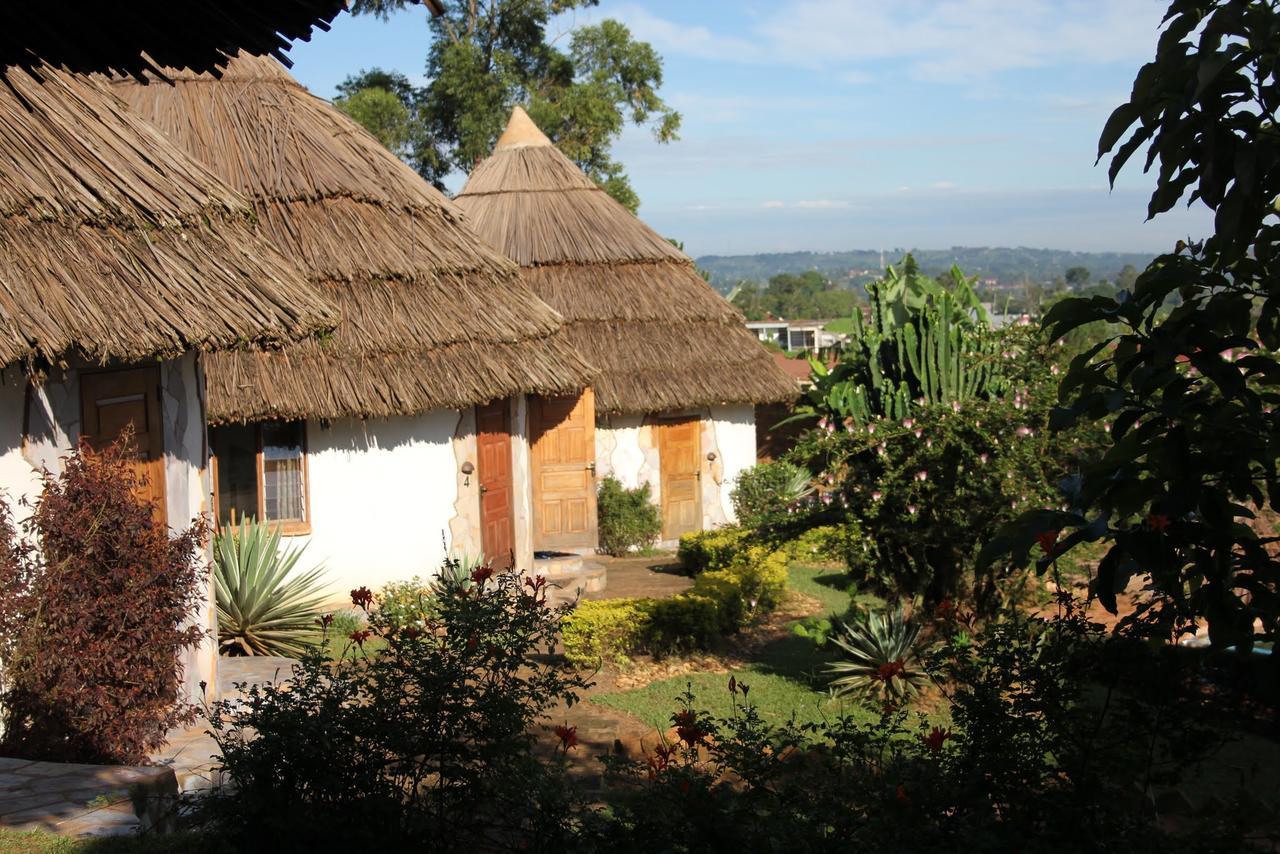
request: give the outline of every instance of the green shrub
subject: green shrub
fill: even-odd
[[[597,497],[598,525],[600,550],[609,555],[623,556],[634,550],[641,550],[652,546],[661,533],[661,520],[659,508],[652,503],[650,487],[647,483],[635,489],[627,489],[614,477],[605,477],[600,484]]]
[[[642,650],[647,646],[647,636],[654,599],[609,599],[580,601],[574,611],[563,622],[561,636],[566,658],[577,667],[595,667],[605,663],[620,665],[627,663],[629,654]]]
[[[742,472],[738,477],[730,497],[739,524],[752,528],[773,524],[785,519],[788,510],[796,502],[804,498],[812,492],[811,476],[807,470],[786,462],[771,462],[757,465]]]
[[[302,572],[294,572],[307,545],[281,547],[281,535],[278,527],[247,518],[238,525],[221,530],[214,538],[214,576],[218,615],[218,638],[220,651],[227,656],[297,656],[320,639],[317,622],[325,596],[323,566],[317,566]]]
[[[834,677],[830,687],[836,696],[872,697],[882,702],[900,703],[915,694],[927,680],[919,655],[918,642],[920,631],[919,624],[907,616],[901,606],[887,611],[866,613],[862,618],[841,622],[836,631],[829,633],[829,640],[845,653],[844,659],[827,665],[826,673]]]
[[[425,580],[418,575],[409,579],[389,582],[382,587],[375,599],[377,610],[388,623],[398,628],[410,626],[424,627],[435,614],[437,609],[431,581]]]
[[[715,529],[693,532],[681,536],[677,554],[684,568],[692,574],[712,569],[720,569],[729,566],[744,546],[744,542],[751,532],[741,527],[723,527]]]
[[[597,666],[605,661],[624,665],[629,655],[643,651],[658,655],[713,646],[722,635],[734,633],[759,613],[771,610],[781,602],[787,590],[788,554],[757,546],[742,551],[729,567],[701,572],[691,589],[668,599],[620,599],[582,602],[564,621],[562,633],[566,657],[579,666]]]
[[[856,540],[865,544],[866,540],[856,522],[846,525],[811,528],[785,544],[782,548],[793,562],[823,563],[840,563],[844,561],[849,541]]]

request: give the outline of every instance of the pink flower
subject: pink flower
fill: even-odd
[[[913,419],[908,418],[903,420],[902,425],[905,428],[910,429],[915,423]]]
[[[985,464],[988,460],[988,453],[983,453],[979,455],[979,462]]]
[[[914,505],[908,505],[907,509],[910,515],[915,515],[917,511],[917,507]]]
[[[928,475],[926,470],[919,470],[915,475],[915,479],[922,482],[927,480]]]
[[[871,497],[873,501],[877,502],[881,500],[883,496],[882,492],[877,490],[877,491],[872,492]]]
[[[1033,435],[1034,431],[1028,427],[1024,426],[1018,428],[1015,432],[1017,436],[1021,437],[1025,437]]]
[[[915,434],[916,438],[920,438],[924,435],[922,429],[918,429],[914,431],[914,436]]]

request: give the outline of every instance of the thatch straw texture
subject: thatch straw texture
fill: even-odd
[[[214,422],[289,415],[369,417],[416,413],[442,407],[459,408],[521,392],[564,393],[586,386],[594,372],[563,337],[563,320],[521,281],[518,268],[475,235],[453,204],[333,106],[309,94],[273,60],[242,56],[232,61],[221,78],[167,70],[172,83],[116,80],[116,90],[168,137],[254,201],[262,234],[304,270],[314,290],[337,305],[344,319],[331,340],[278,355],[243,355],[208,360],[209,414]]]
[[[39,3],[15,2],[0,3],[0,66],[39,64],[39,60],[77,72],[102,72],[137,73],[153,67],[143,53],[161,65],[207,70],[224,65],[228,56],[243,48],[252,53],[281,55],[293,39],[310,37],[313,27],[327,31],[329,22],[347,6],[345,0],[128,0],[124,2],[86,2],[82,0],[45,0]]]
[[[598,412],[655,412],[721,403],[760,403],[795,399],[796,388],[744,326],[742,316],[699,277],[690,259],[598,188],[576,165],[557,150],[518,107],[494,154],[477,166],[457,200],[480,235],[522,266],[525,280],[534,292],[566,318],[570,341],[602,371],[594,383]]]
[[[280,344],[335,325],[337,314],[315,295],[295,269],[253,233],[248,202],[168,142],[97,83],[45,67],[29,70],[11,67],[0,72],[0,316],[0,367],[22,360],[30,371],[74,355],[98,362],[174,355],[185,350]]]

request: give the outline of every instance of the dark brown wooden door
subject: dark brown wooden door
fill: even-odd
[[[482,550],[486,558],[493,560],[496,566],[509,569],[514,559],[514,494],[512,478],[512,460],[509,400],[500,400],[476,407],[477,451],[477,474],[479,483]]]
[[[597,546],[594,446],[594,399],[591,389],[586,389],[580,395],[556,397],[530,396],[529,411],[533,490],[533,537],[535,550],[593,549]]]
[[[701,488],[700,420],[695,418],[657,422],[660,472],[660,490],[662,510],[663,538],[669,540],[676,539],[682,534],[702,529]]]
[[[163,430],[160,400],[160,374],[158,365],[142,368],[82,374],[80,378],[81,415],[81,433],[92,448],[101,449],[116,441],[131,426],[136,459],[135,468],[140,478],[139,497],[154,504],[158,522],[166,522]]]

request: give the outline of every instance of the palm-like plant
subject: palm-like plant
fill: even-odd
[[[220,652],[230,655],[265,655],[298,656],[321,637],[317,621],[323,599],[323,566],[317,566],[306,572],[292,574],[306,547],[281,549],[279,529],[246,518],[239,525],[220,531],[214,541],[216,599],[218,611]]]
[[[921,666],[916,648],[920,627],[899,607],[891,611],[880,613],[869,612],[851,622],[839,624],[839,630],[828,639],[847,654],[846,659],[828,664],[826,672],[835,677],[830,686],[835,696],[856,696],[896,703],[916,694],[928,678]]]

